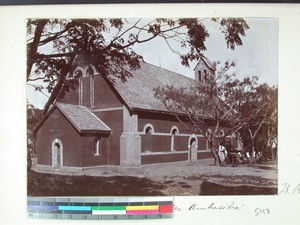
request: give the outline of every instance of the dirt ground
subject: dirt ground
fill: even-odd
[[[100,195],[168,195],[175,196],[196,195],[230,195],[241,194],[246,195],[269,194],[277,194],[277,179],[278,175],[276,163],[265,163],[251,166],[246,164],[242,164],[236,167],[219,167],[213,166],[213,161],[210,159],[199,161],[193,164],[186,162],[158,165],[148,165],[136,168],[103,167],[78,171],[62,170],[55,174],[34,173],[28,180],[28,195]],[[54,188],[57,186],[61,188]]]

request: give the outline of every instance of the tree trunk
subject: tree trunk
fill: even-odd
[[[216,150],[214,149],[211,150],[211,151],[214,158],[214,166],[220,166],[218,154],[216,154]]]
[[[215,141],[212,141],[212,143],[210,143],[210,147],[212,155],[214,159],[214,166],[220,166],[219,159],[219,157],[217,153],[217,147]]]
[[[48,20],[42,19],[40,19],[37,24],[35,30],[34,38],[32,42],[28,44],[27,45],[27,81],[28,81],[34,62],[38,53],[38,48],[41,38],[43,30]]]
[[[249,162],[251,164],[253,164],[255,160],[255,158],[253,157],[255,149],[254,146],[254,139],[255,138],[251,137],[251,152]]]
[[[45,105],[44,109],[43,110],[43,115],[45,115],[48,111],[53,103],[55,103],[58,98],[60,97],[62,89],[64,88],[65,83],[67,74],[69,73],[74,60],[74,56],[72,56],[69,62],[62,68],[60,77],[58,77],[58,79],[57,83],[52,92],[50,96],[50,97]]]

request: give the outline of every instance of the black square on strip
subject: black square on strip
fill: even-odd
[[[144,202],[145,207],[147,205],[158,205],[158,202]]]
[[[69,206],[69,203],[67,202],[55,202],[54,205],[59,206]]]
[[[42,205],[53,205],[55,203],[53,202],[42,202]]]
[[[100,203],[100,206],[114,206],[114,203]]]
[[[114,203],[115,206],[127,206],[130,204],[127,202],[117,202],[119,203]]]
[[[70,202],[70,206],[83,206],[83,203],[75,202]]]
[[[99,203],[94,203],[90,202],[92,203],[86,202],[85,201],[84,206],[99,206]]]
[[[42,203],[39,201],[29,201],[28,200],[27,205],[39,205]]]
[[[143,204],[143,202],[131,202],[130,201],[129,206],[142,206]]]
[[[173,202],[171,201],[161,201],[163,202],[158,202],[159,205],[173,205]]]

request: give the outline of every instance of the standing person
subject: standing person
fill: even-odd
[[[224,146],[223,142],[221,142],[219,146],[218,153],[221,164],[221,166],[225,166],[225,160],[227,152]]]

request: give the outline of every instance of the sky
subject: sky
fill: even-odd
[[[246,36],[242,37],[243,46],[238,46],[233,50],[227,49],[223,34],[221,33],[216,24],[208,21],[206,27],[210,35],[205,44],[207,49],[203,54],[212,61],[216,61],[224,62],[227,60],[237,60],[237,65],[234,71],[238,77],[252,76],[255,75],[259,76],[260,82],[266,82],[270,85],[276,85],[278,82],[278,24],[276,19],[270,18],[245,18],[246,21],[250,28],[246,32]],[[148,43],[141,44],[134,47],[135,51],[143,56],[145,61],[192,78],[194,78],[194,72],[193,70],[197,62],[192,63],[190,68],[182,66],[180,62],[179,56],[170,51],[167,45],[160,39],[155,39]]]
[[[270,85],[278,85],[278,20],[275,18],[244,18],[249,26],[250,27],[246,32],[246,36],[242,36],[243,45],[235,47],[235,50],[231,50],[227,48],[223,35],[216,24],[208,20],[203,21],[210,36],[207,39],[205,43],[207,49],[203,54],[212,61],[219,61],[224,63],[227,60],[232,60],[236,61],[236,67],[230,72],[234,72],[239,79],[248,76],[258,76],[260,83],[267,83]],[[162,38],[156,38],[146,43],[136,45],[133,47],[134,51],[142,56],[146,62],[175,72],[194,79],[194,68],[197,62],[193,62],[189,67],[182,66],[178,55],[172,52]],[[28,101],[37,107],[42,109],[47,100],[47,97],[39,92],[34,91],[34,88],[27,86],[27,93]],[[128,20],[129,24],[132,20]]]

